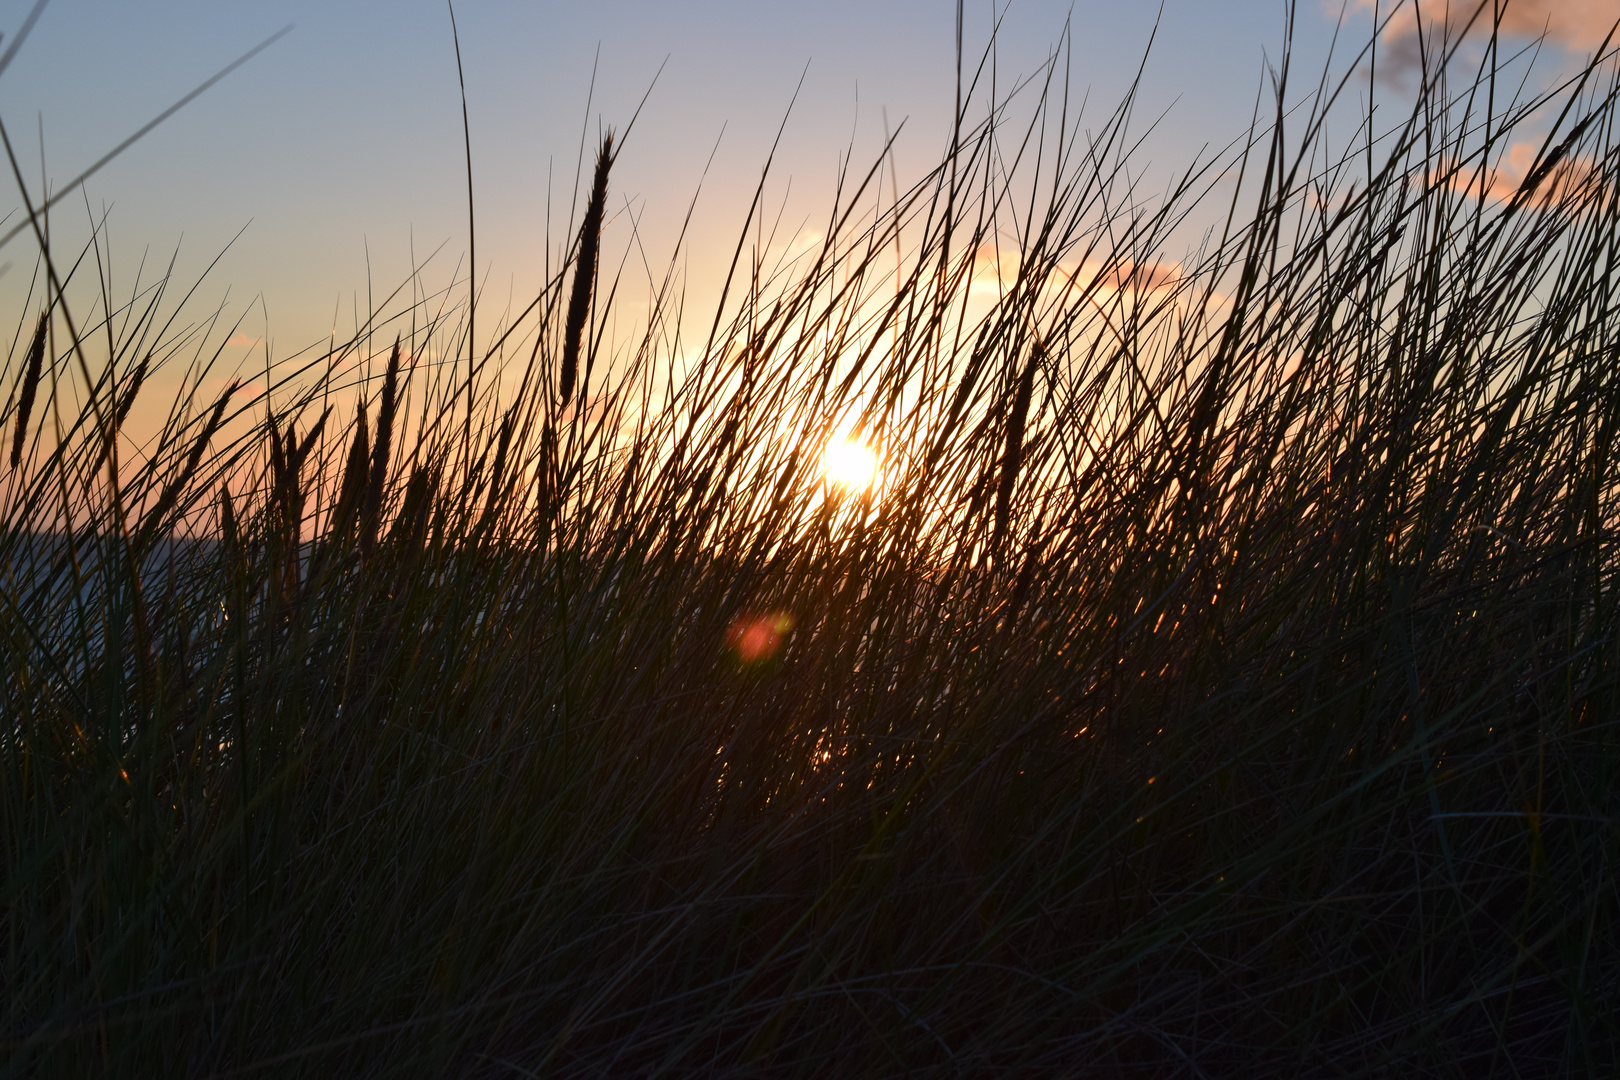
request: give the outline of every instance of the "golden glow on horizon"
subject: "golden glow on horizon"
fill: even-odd
[[[854,492],[869,490],[878,478],[878,457],[873,449],[856,438],[847,436],[835,436],[828,444],[823,453],[822,470],[826,482],[831,486]]]

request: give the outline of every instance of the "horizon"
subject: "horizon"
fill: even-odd
[[[1445,67],[1399,21],[1365,70],[1348,35],[1324,74],[1323,18],[1302,8],[1297,46],[1247,93],[1176,58],[1242,62],[1174,19],[1125,104],[1095,53],[1134,73],[1128,27],[1077,46],[1019,91],[1049,28],[1006,30],[952,132],[914,100],[955,98],[955,35],[918,16],[912,86],[805,80],[760,203],[753,191],[814,37],[767,11],[757,49],[715,32],[696,98],[676,78],[631,128],[644,85],[606,62],[555,135],[497,138],[499,116],[529,124],[522,96],[490,89],[525,46],[518,21],[461,17],[480,241],[468,254],[461,107],[438,51],[386,87],[359,61],[299,83],[290,42],[353,46],[334,21],[287,37],[136,148],[78,201],[130,184],[106,231],[78,210],[25,221],[7,276],[17,327],[0,408],[8,455],[0,491],[6,968],[7,1065],[17,1075],[1072,1075],[1381,1076],[1591,1071],[1620,1050],[1620,878],[1612,872],[1620,763],[1620,456],[1620,67],[1613,43],[1559,79],[1619,0],[1536,9],[1461,41]],[[57,68],[130,105],[62,148],[44,123],[45,162],[89,162],[195,83],[190,71],[137,80],[85,47]],[[227,11],[220,41],[166,45],[214,71],[265,29]],[[726,110],[738,115],[678,254],[667,254]],[[204,280],[210,238],[257,200],[260,219]],[[550,230],[532,180],[518,147],[553,156]],[[843,28],[851,73],[896,40]],[[389,298],[409,238],[440,256]],[[911,117],[903,153],[877,158],[885,114]],[[325,124],[357,127],[343,154],[315,154]],[[104,20],[122,57],[171,61]],[[188,242],[171,274],[161,234],[185,220]],[[13,171],[28,125],[2,108]],[[636,31],[675,54],[669,20]]]

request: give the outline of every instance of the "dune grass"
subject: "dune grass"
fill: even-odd
[[[1331,79],[1302,98],[1276,69],[1273,118],[1151,199],[1132,186],[1131,101],[1103,118],[1082,115],[1059,61],[1009,94],[968,66],[956,132],[935,171],[888,200],[874,168],[849,172],[816,249],[778,261],[755,202],[713,320],[685,311],[677,274],[649,283],[654,315],[637,335],[610,334],[620,283],[597,246],[617,143],[605,142],[565,260],[532,306],[469,350],[465,291],[403,291],[328,356],[272,363],[240,389],[211,366],[230,328],[191,318],[166,278],[111,299],[98,240],[69,260],[45,251],[0,384],[17,455],[2,484],[1,1029],[7,1075],[1325,1075],[1587,1075],[1615,1067],[1619,999],[1616,554],[1620,485],[1620,153],[1613,63],[1598,63],[1542,96],[1525,90],[1495,43],[1475,71],[1434,67],[1402,117],[1376,127]],[[831,489],[817,470],[824,439],[847,429],[879,448],[883,478],[869,491]],[[164,367],[187,373],[158,436],[139,444],[119,433],[145,380]],[[1166,245],[1215,199],[1232,208],[1200,248],[1172,262]]]

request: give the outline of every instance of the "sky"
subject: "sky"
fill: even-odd
[[[32,197],[67,180],[216,71],[286,25],[293,30],[157,128],[55,210],[51,229],[64,248],[105,212],[116,281],[129,284],[139,263],[166,264],[178,249],[175,276],[189,283],[211,266],[198,297],[247,312],[239,345],[268,339],[276,356],[290,355],[351,328],[368,295],[386,293],[434,250],[425,276],[446,283],[467,255],[467,166],[450,10],[442,0],[142,0],[52,0],[0,84],[0,110]],[[487,304],[521,306],[541,279],[549,211],[556,240],[571,209],[580,151],[608,127],[621,131],[646,99],[614,170],[610,206],[619,230],[632,217],[654,267],[667,260],[688,205],[701,185],[688,253],[688,279],[699,293],[718,279],[779,126],[786,125],[767,194],[789,222],[824,216],[840,159],[876,160],[886,129],[905,123],[894,150],[902,184],[937,161],[948,134],[955,75],[956,6],[948,0],[706,0],[594,0],[590,4],[463,0],[454,10],[464,71],[479,274]],[[980,50],[998,13],[997,66],[1003,80],[1038,69],[1071,25],[1073,81],[1102,119],[1146,59],[1138,116],[1159,120],[1139,159],[1147,168],[1183,166],[1205,145],[1223,145],[1246,129],[1267,59],[1281,52],[1285,0],[1164,0],[1163,6],[1107,0],[1019,0],[999,6],[967,0],[964,32],[970,54]],[[1553,53],[1592,47],[1599,25],[1620,16],[1620,0],[1520,0],[1511,33],[1548,29]],[[1343,40],[1360,44],[1371,30],[1371,0],[1298,3],[1295,52],[1305,71],[1319,70],[1341,16]],[[0,303],[16,307],[33,255],[22,239],[0,252]],[[11,0],[0,7],[8,44],[31,4]],[[1425,0],[1418,15],[1443,20],[1445,8]],[[1390,30],[1410,45],[1413,16]],[[0,215],[20,204],[8,180]]]

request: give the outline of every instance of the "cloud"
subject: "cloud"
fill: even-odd
[[[800,232],[794,236],[788,247],[789,255],[793,257],[818,249],[824,244],[825,234],[812,228]]]
[[[1420,71],[1426,47],[1430,54],[1443,42],[1454,44],[1462,37],[1477,40],[1489,37],[1499,15],[1499,32],[1505,37],[1525,39],[1545,36],[1551,43],[1579,51],[1597,49],[1620,18],[1620,0],[1507,0],[1499,5],[1496,0],[1408,0],[1397,7],[1388,0],[1380,0],[1376,6],[1380,18],[1388,17],[1379,61],[1380,77],[1399,82]],[[1370,13],[1376,10],[1374,0],[1354,0],[1354,9]]]
[[[1170,261],[1137,262],[1127,259],[1105,263],[1090,259],[1070,273],[1060,268],[1058,273],[1066,277],[1070,288],[1085,293],[1125,293],[1133,296],[1170,289],[1180,284],[1184,273],[1180,264]]]
[[[970,293],[991,296],[1000,296],[1017,281],[1022,264],[1021,256],[1013,244],[1002,246],[986,243],[980,245],[973,253],[969,284]]]
[[[1482,173],[1471,167],[1463,167],[1445,179],[1446,184],[1454,190],[1494,202],[1507,202],[1516,195],[1535,165],[1541,142],[1519,141],[1511,145],[1494,166]],[[1559,160],[1539,181],[1530,202],[1541,207],[1556,206],[1567,201],[1570,206],[1591,205],[1591,196],[1602,189],[1603,176],[1592,159],[1582,156]]]
[[[262,338],[252,337],[241,331],[237,331],[225,343],[226,347],[237,348],[235,347],[252,348],[261,344]]]
[[[1092,293],[1154,293],[1177,285],[1184,274],[1179,263],[1158,260],[1143,262],[1121,259],[1105,262],[1088,258],[1081,265],[1059,264],[1051,267],[1052,274],[1045,285]],[[975,252],[972,276],[974,290],[1002,292],[1018,279],[1022,266],[1020,254],[1009,246],[998,251],[990,245],[983,245]]]

